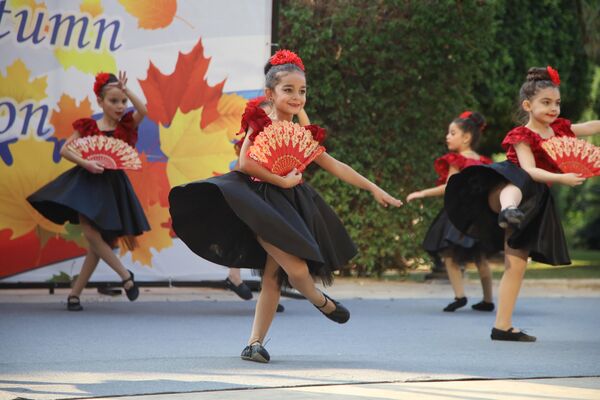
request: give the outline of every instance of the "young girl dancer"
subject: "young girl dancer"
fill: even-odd
[[[431,224],[423,242],[423,248],[433,256],[441,256],[447,269],[449,279],[455,294],[455,301],[447,305],[443,311],[448,312],[453,312],[467,304],[459,262],[474,261],[478,269],[483,291],[483,300],[471,306],[474,310],[483,311],[494,311],[494,306],[492,296],[492,278],[490,268],[483,250],[475,240],[459,232],[450,222],[443,208]],[[477,154],[472,148],[476,148],[485,125],[485,120],[482,115],[476,112],[465,111],[449,125],[446,141],[449,152],[435,161],[434,167],[439,176],[436,187],[410,193],[407,198],[407,202],[418,199],[443,195],[449,178],[468,166],[493,163],[490,159]]]
[[[74,132],[60,150],[61,156],[77,165],[31,195],[28,200],[37,211],[54,223],[61,224],[68,222],[81,225],[84,236],[88,243],[88,251],[85,257],[81,271],[74,283],[67,301],[67,310],[79,311],[83,310],[79,298],[101,258],[121,277],[128,299],[133,301],[139,296],[139,290],[134,280],[134,274],[125,268],[119,259],[113,252],[111,247],[119,237],[124,237],[126,245],[131,249],[135,246],[135,237],[150,229],[142,208],[126,175],[122,170],[105,170],[99,162],[83,159],[69,149],[67,145],[77,138],[94,135],[105,135],[120,139],[135,147],[137,139],[137,127],[147,112],[144,103],[126,87],[127,79],[125,72],[119,72],[119,78],[112,74],[101,73],[96,76],[94,88],[98,104],[103,109],[103,116],[97,121],[91,118],[79,119],[73,123]],[[125,112],[128,100],[133,104],[135,111]]]
[[[467,168],[449,180],[445,197],[445,208],[452,223],[462,232],[477,239],[482,243],[505,251],[505,270],[499,286],[499,301],[495,324],[490,339],[529,342],[534,342],[536,338],[512,327],[512,316],[529,256],[536,261],[553,265],[570,264],[570,259],[562,227],[548,185],[556,183],[572,186],[583,184],[585,178],[573,173],[562,173],[544,151],[541,145],[544,141],[553,137],[566,137],[585,136],[600,132],[600,120],[575,125],[565,119],[559,118],[560,106],[559,76],[556,70],[548,68],[530,68],[525,82],[520,89],[520,105],[526,116],[526,124],[513,129],[506,136],[502,144],[507,152],[507,161],[486,166],[476,166]]]
[[[262,343],[272,322],[279,299],[282,280],[287,280],[328,318],[339,323],[346,323],[350,316],[349,311],[338,302],[325,295],[315,287],[313,277],[320,277],[324,283],[331,283],[333,271],[345,265],[356,253],[356,248],[342,224],[333,211],[310,185],[302,181],[302,174],[295,170],[284,176],[275,175],[251,159],[247,153],[256,136],[272,122],[262,108],[249,105],[242,118],[242,126],[247,134],[240,153],[240,171],[233,171],[227,174],[173,188],[170,194],[171,213],[175,232],[196,254],[215,263],[229,267],[250,268],[262,267],[262,289],[259,296],[251,335],[241,355],[242,359],[268,363],[270,357]],[[265,93],[275,109],[274,118],[278,120],[290,120],[303,109],[306,101],[306,82],[302,60],[292,52],[280,50],[271,58],[272,68],[267,72]],[[323,152],[315,161],[319,166],[348,183],[371,192],[377,202],[385,206],[391,205],[399,207],[402,203],[346,165]],[[310,124],[307,128],[311,131],[316,140],[323,141],[325,134],[323,129]]]

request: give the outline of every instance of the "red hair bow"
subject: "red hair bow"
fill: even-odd
[[[550,77],[550,78],[554,85],[559,86],[560,84],[560,79],[558,71],[551,67],[552,66],[547,66],[547,71]]]
[[[299,67],[303,71],[305,71],[305,68],[301,59],[297,54],[289,50],[279,50],[270,58],[269,63],[274,66],[277,65],[281,65],[290,63],[295,65]]]
[[[95,94],[99,97],[101,93],[101,91],[103,87],[107,83],[110,78],[110,74],[101,72],[97,74],[95,78],[94,89],[93,89]]]
[[[460,119],[465,119],[469,118],[472,114],[472,112],[470,111],[466,111],[462,113],[459,116]]]

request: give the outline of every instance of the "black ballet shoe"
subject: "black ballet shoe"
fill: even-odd
[[[253,295],[249,287],[243,282],[240,285],[236,286],[229,278],[225,278],[225,282],[228,288],[234,292],[241,298],[245,300],[249,300],[253,298]]]
[[[266,349],[262,345],[259,341],[247,346],[243,350],[240,357],[244,360],[253,361],[263,363],[268,363],[270,360],[270,356]]]
[[[276,312],[279,313],[283,312],[285,311],[285,307],[283,305],[279,304],[277,306]]]
[[[338,302],[332,299],[327,295],[323,293],[325,299],[325,303],[321,306],[314,305],[319,311],[329,319],[333,321],[341,324],[345,323],[349,320],[350,316],[349,310]],[[326,306],[328,301],[331,301],[336,307],[333,311],[329,313],[325,313],[322,309]]]
[[[525,215],[521,210],[516,207],[508,207],[500,212],[498,216],[498,224],[501,228],[505,229],[510,226],[518,229]]]
[[[482,301],[478,303],[471,306],[472,309],[479,311],[492,312],[495,308],[494,302],[490,302]]]
[[[461,298],[455,298],[454,302],[448,304],[443,310],[445,312],[453,312],[458,309],[463,307],[467,304],[467,300],[466,296]]]
[[[68,311],[81,311],[84,309],[81,305],[80,300],[78,296],[70,295],[67,300],[67,307]]]
[[[129,278],[122,281],[122,284],[127,296],[130,301],[135,301],[139,296],[139,288],[136,283],[134,279],[134,273],[128,270],[130,274]],[[130,281],[134,284],[128,289],[125,288],[125,284]]]
[[[529,342],[536,342],[536,337],[527,334],[523,331],[517,332],[513,332],[514,328],[511,328],[506,331],[495,328],[492,329],[491,334],[491,339],[494,340],[506,341]]]

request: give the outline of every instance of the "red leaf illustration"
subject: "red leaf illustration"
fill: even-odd
[[[148,115],[150,119],[165,126],[170,124],[178,108],[184,113],[203,107],[203,112],[200,127],[204,128],[219,117],[217,109],[218,103],[221,96],[225,80],[214,86],[209,86],[205,77],[209,66],[210,58],[204,58],[201,38],[189,54],[179,53],[174,72],[169,75],[165,75],[151,62],[147,72],[147,79],[139,81],[148,103]]]

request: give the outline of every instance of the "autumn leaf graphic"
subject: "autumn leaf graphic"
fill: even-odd
[[[236,158],[234,149],[228,138],[226,129],[219,132],[206,133],[199,126],[199,122],[202,117],[203,108],[186,113],[178,111],[169,127],[160,126],[160,133],[161,151],[168,157],[167,174],[171,187],[197,180],[206,178],[229,171],[229,163]]]
[[[126,11],[138,20],[138,27],[144,29],[152,30],[166,27],[171,24],[175,16],[177,9],[177,4],[176,0],[154,0],[150,1],[144,0],[118,0],[124,7]]]
[[[146,208],[157,203],[165,207],[168,207],[168,196],[170,188],[166,173],[167,163],[162,161],[156,162],[149,162],[145,153],[139,155],[142,162],[142,169],[133,171],[131,170],[126,171],[142,207]]]
[[[64,93],[57,104],[58,108],[52,110],[52,114],[50,120],[51,125],[55,128],[54,136],[60,140],[68,138],[74,131],[72,124],[75,120],[82,118],[90,117],[93,112],[90,101],[87,97],[77,105],[75,99]]]
[[[204,58],[202,43],[200,39],[190,53],[186,54],[179,53],[174,72],[169,75],[165,75],[150,62],[146,80],[140,80],[140,85],[148,102],[148,117],[157,123],[165,126],[169,125],[178,109],[185,113],[203,107],[204,111],[202,115],[200,128],[204,128],[219,118],[218,106],[225,80],[214,86],[209,86],[205,77],[208,69],[210,58]]]
[[[95,17],[102,14],[104,10],[101,4],[101,0],[83,0],[81,4],[80,5],[80,11],[89,13],[92,17]]]
[[[132,252],[132,260],[139,262],[143,265],[152,266],[152,255],[151,248],[159,252],[164,249],[172,246],[172,239],[170,233],[170,228],[165,226],[169,221],[170,215],[167,207],[163,207],[159,204],[155,204],[145,209],[146,216],[151,227],[150,231],[145,232],[141,235],[137,237],[138,246]],[[128,251],[122,240],[119,241],[120,255],[123,256]]]
[[[5,97],[10,98],[19,103],[29,100],[39,101],[46,98],[47,80],[47,76],[31,79],[31,75],[24,62],[17,58],[6,70],[6,75],[0,74],[0,98]]]
[[[60,233],[65,233],[64,226],[55,224],[46,219],[33,208],[26,199],[31,194],[49,182],[68,169],[73,167],[72,163],[62,160],[58,163],[53,163],[52,158],[54,146],[51,142],[40,141],[30,138],[9,145],[14,158],[14,164],[10,166],[0,163],[0,205],[0,230],[8,229],[12,230],[11,239],[17,238],[28,233],[39,226],[47,232]]]
[[[241,118],[248,100],[236,94],[223,94],[219,101],[217,111],[218,109],[219,118],[215,121],[206,127],[205,131],[208,133],[219,132],[225,130],[230,141],[237,138],[237,132],[239,131]]]
[[[81,50],[77,48],[65,47],[56,47],[54,51],[54,56],[65,70],[67,70],[72,67],[86,74],[94,75],[100,72],[109,72],[116,73],[117,69],[116,61],[113,55],[107,48],[108,44],[104,44],[100,51],[95,49]],[[94,42],[97,36],[96,29],[89,29],[86,34],[86,40]]]

